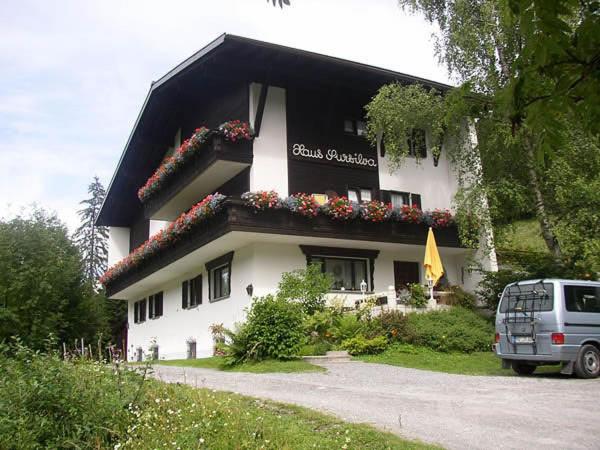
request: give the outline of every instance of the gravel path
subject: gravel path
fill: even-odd
[[[329,413],[351,422],[367,423],[402,436],[439,444],[449,449],[596,449],[600,448],[600,380],[580,380],[554,376],[514,377],[490,377],[454,375],[362,362],[326,363],[327,373],[271,374],[259,374],[224,372],[208,369],[155,366],[155,376],[167,382],[179,382],[296,404]]]

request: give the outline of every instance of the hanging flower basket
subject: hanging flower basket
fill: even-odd
[[[399,222],[409,223],[413,223],[417,224],[423,222],[423,213],[421,209],[416,205],[403,205],[399,208],[395,208],[392,215],[395,220]]]
[[[245,205],[250,208],[255,212],[271,209],[278,209],[282,208],[282,201],[276,191],[269,191],[245,192],[241,197]]]
[[[448,209],[435,209],[424,214],[423,221],[428,225],[434,228],[444,228],[450,225],[454,222],[452,214]]]

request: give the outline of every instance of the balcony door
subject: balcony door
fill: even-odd
[[[419,263],[415,262],[401,261],[394,261],[394,276],[395,288],[396,292],[412,283],[420,283],[420,278]]]

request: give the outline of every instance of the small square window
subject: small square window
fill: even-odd
[[[360,197],[362,202],[368,202],[372,200],[372,194],[370,189],[361,189],[360,192]]]
[[[355,133],[354,122],[353,120],[345,120],[344,123],[344,130],[346,133],[350,133],[354,134]]]
[[[234,252],[230,252],[210,262],[206,263],[206,268],[208,273],[209,291],[209,301],[217,301],[229,297],[231,292],[231,269]]]
[[[360,203],[359,202],[359,195],[358,191],[353,189],[349,189],[348,192],[348,199],[352,202]]]
[[[361,136],[365,135],[366,131],[366,129],[365,122],[361,121],[356,121],[356,134],[359,136]]]

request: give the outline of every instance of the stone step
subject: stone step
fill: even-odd
[[[325,355],[305,356],[301,358],[308,362],[316,363],[323,362],[321,363],[328,362],[347,362],[352,361],[351,357],[347,351],[328,351]]]

